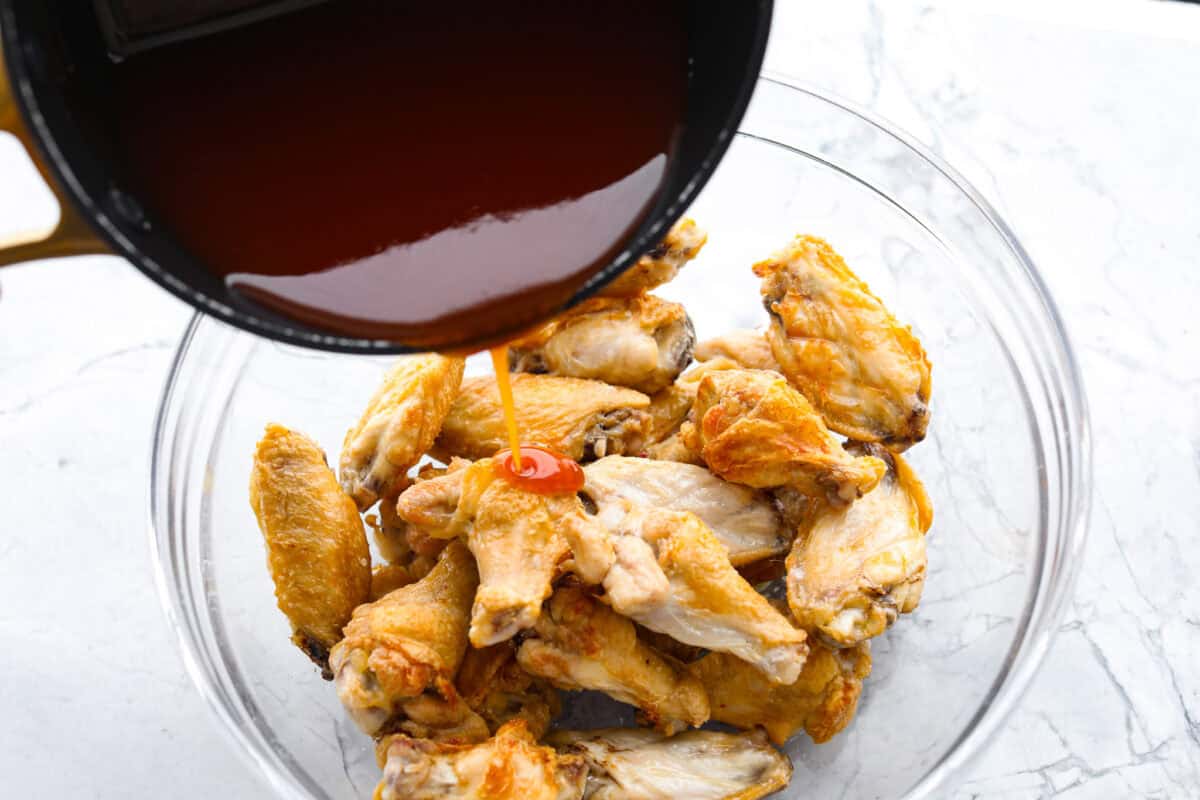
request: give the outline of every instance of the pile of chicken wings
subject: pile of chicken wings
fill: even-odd
[[[512,386],[522,441],[553,449],[583,464],[586,485],[576,494],[544,495],[525,490],[497,474],[491,459],[505,444],[505,426],[494,376],[463,379],[464,359],[434,354],[399,358],[344,439],[336,476],[315,441],[275,423],[268,426],[254,457],[249,497],[265,541],[279,607],[290,621],[294,641],[332,681],[348,714],[376,743],[383,776],[375,795],[380,800],[432,798],[734,798],[754,800],[787,785],[792,764],[775,748],[802,730],[819,744],[849,724],[872,663],[868,641],[918,605],[932,513],[924,488],[900,453],[924,437],[929,419],[930,365],[921,346],[822,239],[803,235],[755,266],[768,319],[765,331],[740,331],[697,344],[686,309],[647,292],[670,279],[703,248],[707,234],[685,219],[657,247],[602,294],[571,309],[510,346]],[[550,730],[569,692],[595,690],[638,709],[639,728],[584,731]],[[372,566],[368,527],[380,556]],[[723,722],[727,733],[698,727]]]

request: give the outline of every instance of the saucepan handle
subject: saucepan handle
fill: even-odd
[[[86,254],[98,254],[112,252],[79,215],[52,178],[32,140],[16,102],[15,91],[8,78],[2,46],[0,44],[0,131],[12,134],[23,146],[57,201],[60,211],[59,219],[53,231],[43,239],[32,241],[11,241],[0,234],[0,266],[47,258]]]

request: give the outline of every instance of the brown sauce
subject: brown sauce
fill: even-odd
[[[239,291],[278,312],[334,333],[433,347],[465,343],[536,322],[562,304],[589,276],[611,259],[657,198],[683,114],[687,64],[683,9],[677,0],[592,0],[508,2],[465,0],[454,3],[338,0],[254,25],[134,55],[114,69],[119,145],[138,194],[177,239]]]

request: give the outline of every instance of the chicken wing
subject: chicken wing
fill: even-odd
[[[403,487],[407,472],[432,445],[461,383],[465,361],[461,358],[425,354],[402,357],[386,375],[357,424],[347,432],[339,462],[340,479],[343,487],[363,511],[383,496],[396,496]]]
[[[523,719],[536,739],[542,737],[562,708],[558,693],[549,683],[526,672],[517,661],[517,646],[510,640],[481,649],[469,648],[465,656],[456,679],[456,686],[461,697],[486,723],[492,733],[505,723],[517,718]]]
[[[650,399],[640,392],[595,381],[557,376],[518,374],[511,379],[518,426],[524,441],[546,446],[576,460],[599,458],[607,454],[636,453],[643,448],[650,421],[646,410]],[[434,452],[440,458],[455,456],[470,459],[488,458],[507,445],[507,434],[494,376],[466,379],[442,427]]]
[[[594,509],[599,524],[610,529],[620,528],[625,515],[655,508],[694,513],[711,529],[727,550],[731,563],[736,566],[786,552],[790,545],[791,537],[768,494],[717,478],[705,468],[688,464],[621,456],[608,456],[585,467],[586,484],[580,494],[587,510]]]
[[[632,266],[599,292],[600,296],[617,297],[634,296],[666,283],[673,279],[684,265],[696,257],[707,241],[707,233],[690,218],[684,218],[676,223],[659,244],[643,256]]]
[[[531,334],[511,343],[509,347],[510,366],[514,372],[541,373],[598,380],[650,394],[668,386],[691,360],[695,337],[691,321],[682,305],[665,301],[650,294],[626,298],[591,298],[561,314]]]
[[[602,729],[590,731],[556,731],[547,738],[560,752],[583,757],[588,767],[587,800],[757,800],[787,785],[792,775],[791,762],[772,747],[761,732],[735,734],[704,730],[692,730],[667,738],[651,729]]]
[[[552,748],[538,745],[523,720],[514,720],[501,727],[494,737],[479,745],[446,745],[401,735],[386,740],[379,749],[383,768],[383,777],[375,793],[376,800],[581,800],[588,772],[583,758],[577,755],[556,753]]]
[[[518,652],[519,663],[527,672],[545,678],[562,690],[600,690],[617,700],[638,707],[652,723],[666,730],[702,725],[708,718],[708,701],[699,680],[687,674],[680,665],[673,664],[638,639],[634,624],[604,605],[578,586],[565,586],[556,590],[534,629],[533,636],[522,643]]]
[[[706,340],[697,344],[694,353],[696,360],[700,362],[707,362],[716,358],[725,358],[737,364],[740,368],[773,371],[780,371],[780,365],[773,353],[766,334],[755,330],[737,330],[721,336]]]
[[[803,728],[816,743],[823,743],[845,728],[855,714],[863,682],[872,667],[869,648],[866,642],[848,649],[832,649],[819,641],[811,641],[808,657],[797,680],[789,686],[771,685],[757,669],[725,653],[710,653],[689,666],[689,671],[702,681],[711,703],[712,719],[745,729],[762,727],[773,742],[781,745]]]
[[[772,323],[768,333],[773,353],[786,377],[817,407],[831,429],[857,440],[884,443],[899,450],[923,439],[929,419],[930,365],[923,348],[908,326],[901,325],[825,241],[811,236],[797,236],[787,248],[753,267],[762,282],[761,292]]]
[[[355,722],[368,734],[376,734],[408,702],[428,691],[450,700],[455,697],[453,680],[466,649],[469,612],[479,578],[471,556],[464,545],[453,541],[445,550],[433,570],[421,580],[395,590],[375,602],[357,607],[345,631],[345,637],[331,650],[330,661],[339,698]]]
[[[902,458],[877,445],[852,445],[851,450],[884,459],[889,471],[876,489],[847,508],[828,508],[801,528],[787,560],[787,596],[796,622],[838,646],[851,646],[881,633],[902,613],[913,611],[919,602],[926,570],[925,533],[932,523],[932,508],[921,482]]]
[[[631,532],[613,539],[614,562],[603,579],[607,602],[618,612],[652,630],[663,633],[683,643],[732,654],[758,667],[772,683],[789,684],[797,679],[807,653],[805,632],[795,627],[741,577],[730,563],[725,547],[699,518],[689,513],[655,510],[641,514],[636,523],[625,522]]]
[[[356,606],[368,600],[371,582],[370,553],[363,525],[353,501],[342,491],[319,446],[305,435],[271,423],[256,448],[250,482],[250,501],[266,544],[268,565],[275,587],[277,603],[292,625],[292,641],[318,665],[327,679],[332,677],[328,664],[329,651],[342,637],[342,630]]]
[[[874,488],[886,469],[884,462],[871,456],[858,457],[847,453],[806,399],[777,373],[755,370],[729,370],[707,374],[698,387],[692,420],[682,428],[687,445],[701,453],[710,470],[724,479],[760,488],[791,486],[808,495],[823,495],[832,503],[844,505]]]
[[[519,631],[532,626],[540,614],[543,601],[551,594],[551,583],[570,554],[569,540],[563,534],[575,525],[586,525],[582,503],[576,495],[544,495],[526,491],[497,476],[489,457],[435,479],[418,483],[402,494],[397,506],[398,514],[408,522],[423,526],[432,536],[465,536],[478,565],[480,582],[471,616],[470,641],[478,648],[506,640]]]

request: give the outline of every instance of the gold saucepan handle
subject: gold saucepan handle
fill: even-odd
[[[40,174],[56,198],[60,211],[58,223],[51,233],[41,240],[12,242],[0,235],[0,266],[46,258],[76,255],[110,253],[110,249],[78,214],[51,176],[37,149],[17,107],[13,89],[7,75],[2,46],[0,44],[0,132],[10,133],[23,145]]]

